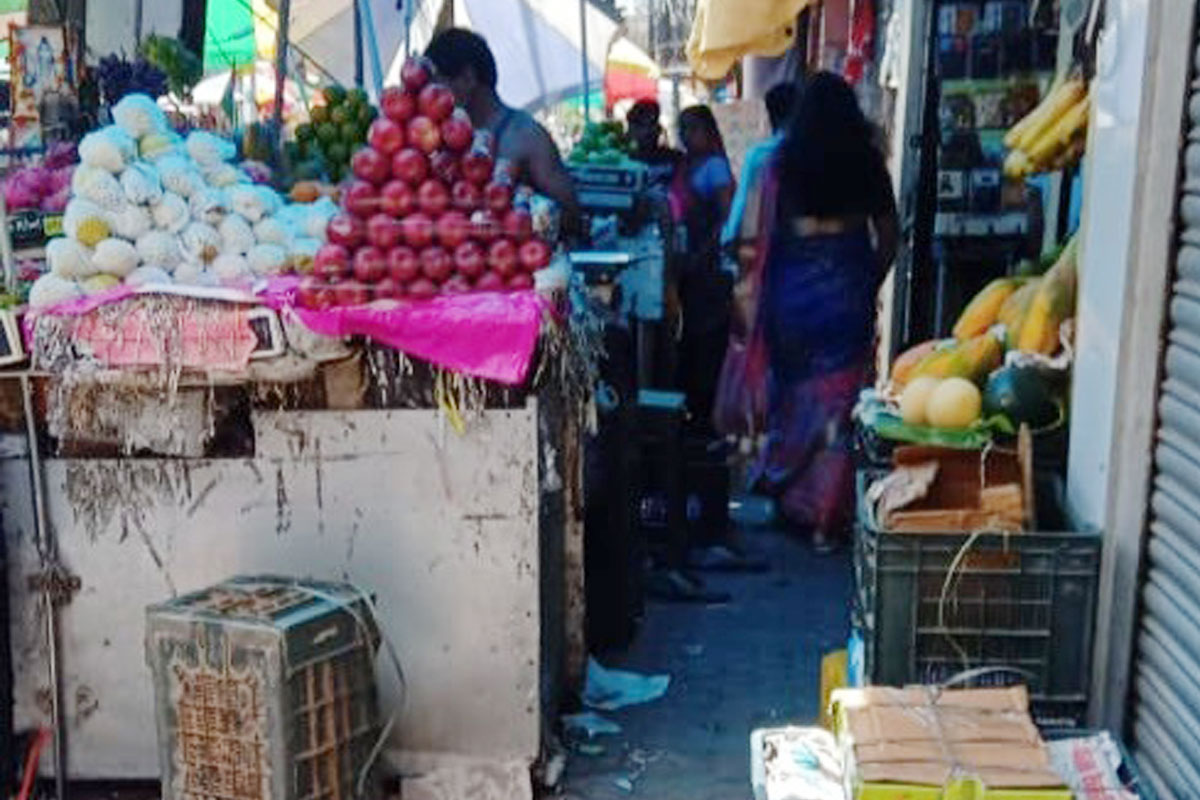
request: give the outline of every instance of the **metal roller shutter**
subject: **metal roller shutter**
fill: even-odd
[[[1189,127],[1185,174],[1179,208],[1181,230],[1175,280],[1170,301],[1163,380],[1160,388],[1154,482],[1150,503],[1147,553],[1133,681],[1132,733],[1136,757],[1146,779],[1163,799],[1200,797],[1200,82],[1194,82],[1186,122]]]

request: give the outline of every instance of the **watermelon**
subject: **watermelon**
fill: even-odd
[[[1047,427],[1058,421],[1061,411],[1061,399],[1048,379],[1038,368],[1013,366],[997,370],[988,379],[983,396],[984,413],[989,416],[1004,415],[1016,425],[1026,423],[1035,429]]]

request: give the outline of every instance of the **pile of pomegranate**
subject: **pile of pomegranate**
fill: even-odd
[[[327,243],[315,256],[313,273],[302,280],[299,297],[301,305],[311,308],[364,304],[376,299],[427,299],[442,294],[533,289],[533,274],[548,265],[552,254],[550,245],[535,235],[529,209],[514,207],[514,184],[508,169],[494,160],[489,134],[475,131],[465,111],[456,108],[451,89],[432,81],[431,67],[422,59],[412,59],[402,69],[400,87],[387,88],[380,99],[382,115],[371,125],[367,145],[354,154],[350,163],[355,179],[343,189],[342,211],[328,222]]]

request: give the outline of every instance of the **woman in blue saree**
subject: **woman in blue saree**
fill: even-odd
[[[847,524],[853,504],[853,465],[849,445],[850,415],[860,389],[870,381],[876,330],[877,290],[897,252],[898,236],[896,205],[885,163],[851,87],[837,75],[820,72],[807,81],[771,170],[764,182],[760,242],[767,245],[759,260],[760,277],[755,332],[764,347],[768,369],[767,438],[756,473],[758,484],[777,497],[787,521],[811,533],[818,550],[828,550]]]

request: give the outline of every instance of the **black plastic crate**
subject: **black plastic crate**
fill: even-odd
[[[973,685],[1003,685],[1021,681],[1030,687],[1035,719],[1043,726],[1070,728],[1082,725],[1087,709],[1101,551],[1101,535],[1089,532],[1051,532],[1069,530],[1062,508],[1060,482],[1051,477],[1038,480],[1039,531],[1015,534],[987,533],[895,533],[878,531],[867,521],[861,501],[855,535],[856,601],[862,608],[866,677],[871,683],[893,685],[942,683],[964,671],[985,667],[1006,667],[1020,672],[997,672],[975,681]],[[881,473],[859,472],[860,500],[872,476]]]
[[[855,433],[853,445],[853,449],[856,465],[859,469],[886,469],[890,468],[896,443],[881,437],[872,429],[856,421],[854,428]]]

